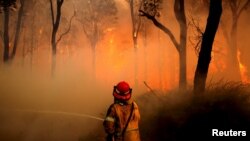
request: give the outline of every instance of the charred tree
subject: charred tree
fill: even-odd
[[[142,21],[143,25],[143,42],[144,56],[143,54],[144,58],[144,81],[147,81],[147,72],[148,74],[147,70],[148,64],[147,59],[148,55],[147,50],[147,28],[148,26],[146,20],[147,19],[143,19],[143,23]]]
[[[137,48],[138,44],[138,35],[141,25],[141,21],[138,11],[139,8],[141,7],[142,1],[136,2],[138,1],[130,0],[129,2],[130,10],[132,25],[132,30],[133,44],[135,49]]]
[[[9,8],[5,6],[3,9],[4,13],[4,36],[3,34],[4,40],[4,48],[3,61],[6,62],[9,60]]]
[[[11,59],[12,60],[13,60],[16,54],[16,52],[19,40],[21,29],[21,25],[23,20],[22,17],[23,19],[24,10],[25,0],[20,0],[20,9],[19,7],[17,22],[16,27],[16,31],[14,39],[14,43],[12,52],[10,57]]]
[[[52,25],[52,32],[51,39],[52,55],[52,63],[51,70],[52,76],[54,75],[56,64],[56,60],[57,44],[56,37],[60,22],[61,18],[61,8],[64,1],[65,0],[57,0],[56,3],[57,4],[56,11],[56,18],[55,18],[53,5],[52,0],[50,0],[50,5]]]
[[[139,0],[140,1],[136,0],[129,0],[130,13],[131,17],[132,27],[132,34],[134,50],[134,79],[135,87],[138,87],[138,56],[137,52],[138,44],[138,35],[141,25],[141,19],[139,15],[138,10],[139,10],[141,6],[143,1]]]
[[[3,57],[3,62],[8,62],[10,58],[9,53],[9,47],[10,49],[9,42],[9,15],[10,9],[14,9],[14,11],[17,7],[16,4],[16,0],[0,0],[0,8],[3,9],[3,15],[4,19],[3,28],[4,28],[3,35],[4,46]]]
[[[205,91],[206,81],[207,76],[210,62],[211,60],[211,53],[214,40],[218,27],[219,24],[222,11],[222,0],[210,0],[210,5],[206,28],[202,38],[201,48],[199,54],[198,61],[195,73],[194,80],[194,93],[196,94],[201,93]]]
[[[87,1],[81,1],[84,3],[79,3],[79,4],[87,6],[83,8],[81,7],[76,11],[78,11],[82,12],[77,16],[78,23],[79,21],[82,25],[82,28],[90,44],[92,55],[92,60],[91,66],[92,64],[92,69],[91,71],[93,72],[92,76],[94,81],[96,78],[96,49],[98,45],[98,42],[103,38],[106,33],[111,31],[115,28],[111,27],[116,23],[118,10],[116,6],[116,4],[114,0],[104,0],[106,1],[100,0],[89,0]]]
[[[59,35],[58,39],[57,36],[57,35],[60,23],[61,17],[61,8],[64,2],[64,0],[57,0],[56,5],[56,16],[55,18],[53,4],[52,0],[50,0],[51,19],[52,23],[52,30],[51,39],[52,55],[52,61],[51,72],[52,76],[54,75],[56,66],[56,59],[57,49],[57,45],[66,34],[68,34],[71,28],[72,19],[73,19],[75,15],[75,10],[73,15],[70,19],[70,22],[68,27],[66,31]]]
[[[180,32],[180,39],[179,44],[176,38],[169,28],[168,28],[158,21],[155,16],[157,15],[157,11],[156,10],[151,8],[146,8],[146,10],[144,5],[144,10],[138,10],[141,12],[141,16],[145,16],[154,23],[155,26],[157,27],[169,36],[172,42],[176,48],[179,54],[179,64],[180,68],[179,75],[179,86],[180,90],[185,90],[187,85],[186,66],[186,46],[187,32],[187,28],[185,12],[184,0],[175,0],[174,5],[174,10],[175,16],[179,24]]]
[[[185,13],[184,0],[175,0],[174,6],[174,10],[175,16],[179,24],[180,32],[179,52],[179,63],[180,67],[179,74],[179,87],[182,89],[186,89],[187,82],[186,69],[186,48],[187,30],[186,18]]]
[[[240,68],[238,54],[239,49],[237,45],[237,39],[238,33],[237,31],[239,18],[244,10],[248,8],[250,5],[250,0],[228,0],[223,2],[225,3],[225,4],[231,12],[231,19],[232,23],[230,29],[226,29],[226,27],[222,22],[221,27],[222,29],[228,45],[229,45],[229,53],[228,66],[230,66],[230,69],[228,69],[231,79],[235,81],[241,81]]]

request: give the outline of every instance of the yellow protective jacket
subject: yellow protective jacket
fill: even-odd
[[[109,108],[105,119],[103,124],[106,132],[109,136],[112,136],[113,140],[116,141],[140,141],[139,126],[138,126],[140,118],[140,115],[138,107],[136,103],[135,102],[131,102],[129,103],[116,103],[112,104]],[[122,133],[129,118],[131,111],[132,107],[132,103],[134,108],[133,107],[131,118],[128,124],[126,131],[124,132],[124,136],[122,136]],[[112,139],[108,139],[106,140],[110,140]]]

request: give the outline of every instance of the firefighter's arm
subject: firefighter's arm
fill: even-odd
[[[105,131],[108,135],[113,135],[115,132],[115,114],[116,116],[114,105],[112,104],[109,108],[107,112],[107,114],[104,120],[103,124]]]

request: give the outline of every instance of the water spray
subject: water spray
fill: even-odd
[[[99,117],[87,114],[73,113],[69,112],[57,111],[49,111],[45,110],[47,111],[43,110],[45,111],[40,111],[25,109],[10,109],[6,110],[5,108],[5,110],[1,109],[1,111],[10,111],[25,112],[34,113],[49,114],[56,114],[68,116],[73,116],[77,117],[86,118],[94,119],[100,121],[104,121],[104,119]]]

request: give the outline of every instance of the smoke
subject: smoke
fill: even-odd
[[[93,57],[90,42],[82,29],[82,25],[74,18],[72,24],[71,31],[58,43],[55,76],[51,77],[51,53],[50,38],[51,30],[49,9],[49,5],[45,2],[40,1],[34,8],[38,10],[37,16],[34,16],[34,28],[28,28],[32,26],[31,19],[33,12],[28,11],[23,24],[26,25],[23,29],[21,35],[16,58],[10,65],[0,64],[0,110],[0,133],[0,140],[23,140],[27,141],[34,140],[50,140],[54,141],[58,140],[63,141],[82,140],[93,131],[95,127],[99,127],[100,135],[103,137],[102,122],[92,118],[103,118],[110,103],[113,103],[112,90],[113,86],[119,81],[124,80],[128,82],[133,89],[133,98],[137,99],[149,91],[144,84],[144,81],[154,90],[161,93],[178,87],[179,69],[178,53],[167,35],[158,29],[147,18],[142,18],[146,25],[146,36],[144,36],[144,28],[139,33],[137,56],[137,60],[135,61],[135,52],[133,45],[130,11],[129,10],[129,2],[116,0],[119,11],[117,16],[118,20],[116,24],[108,27],[103,38],[98,43],[95,50],[95,63],[96,71],[92,69],[92,61]],[[224,72],[230,69],[225,67],[224,63],[227,58],[227,52],[223,50],[227,47],[222,31],[218,31],[216,38],[213,55],[209,71],[208,80],[216,81],[222,78],[230,81],[230,76],[226,77]],[[242,50],[242,61],[248,70],[249,65],[248,56],[248,27],[249,19],[247,14],[243,13],[239,27],[239,45]],[[179,36],[178,24],[173,13],[173,3],[164,3],[161,16],[158,20],[169,28],[178,40]],[[83,9],[80,0],[73,3],[70,1],[65,2],[62,13],[63,17],[59,29],[59,34],[64,32],[68,25],[68,20],[72,15],[74,6],[78,9]],[[187,50],[187,71],[188,83],[191,87],[195,70],[197,58],[194,52],[193,46],[188,43]],[[158,112],[154,110],[162,106],[159,102],[157,97],[150,97],[149,101],[154,104],[141,103],[140,107],[146,106],[145,110]],[[197,12],[201,9],[196,8],[196,16],[201,18],[200,26],[205,27],[207,11]],[[137,77],[139,83],[137,89],[135,86],[135,62],[138,68]],[[168,103],[190,104],[190,103],[175,99],[171,103],[171,99]],[[15,29],[14,22],[11,22],[11,33]],[[154,117],[154,113],[149,112],[146,116],[150,116]],[[31,45],[32,36],[35,44]],[[188,35],[192,34],[189,28]],[[194,5],[186,5],[190,8]],[[224,15],[226,20],[228,15]],[[228,27],[231,23],[226,23]],[[2,58],[2,48],[0,57]],[[95,117],[88,118],[89,115]]]
[[[26,68],[10,66],[0,71],[1,84],[0,109],[0,140],[23,140],[27,141],[32,140],[77,140],[82,136],[86,136],[95,126],[102,126],[102,118],[104,118],[105,110],[112,101],[112,96],[111,94],[113,85],[107,88],[94,82],[90,77],[80,70],[75,70],[68,65],[64,64],[64,68],[57,69],[56,75],[52,78],[49,73],[45,73],[44,70],[36,71],[36,65],[34,65],[32,71],[31,71],[29,67]]]

